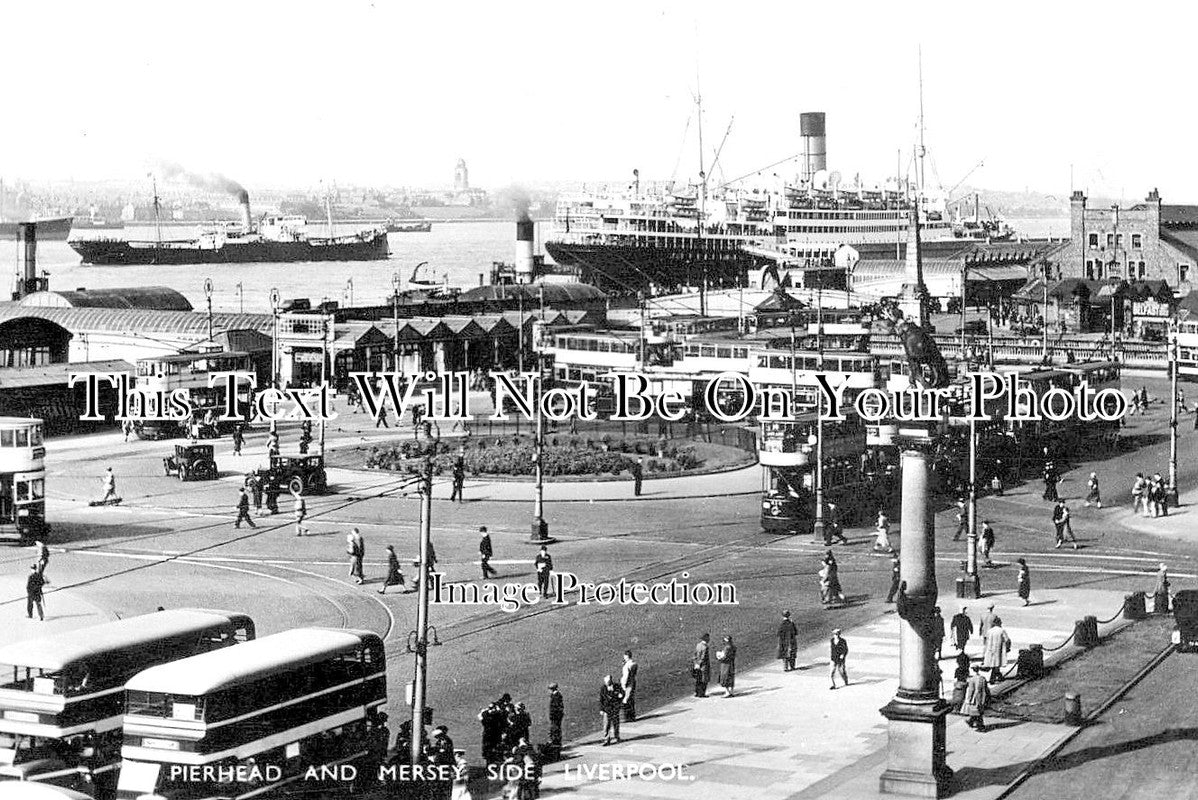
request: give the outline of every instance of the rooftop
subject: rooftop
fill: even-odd
[[[43,291],[30,294],[19,301],[22,306],[93,308],[117,308],[182,311],[193,311],[192,305],[182,294],[171,288],[162,286],[116,288],[88,290],[83,288],[71,291]]]

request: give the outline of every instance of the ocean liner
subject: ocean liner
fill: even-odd
[[[744,285],[746,271],[762,265],[761,250],[769,250],[789,259],[825,263],[843,244],[853,247],[861,258],[903,258],[910,208],[919,199],[923,251],[934,256],[961,250],[975,240],[1009,238],[1011,230],[996,220],[963,221],[949,217],[944,199],[932,197],[895,178],[880,186],[866,187],[858,180],[848,185],[826,167],[825,114],[814,112],[800,115],[803,150],[799,179],[778,189],[708,188],[703,181],[677,189],[641,192],[638,181],[629,191],[586,193],[560,198],[545,249],[561,270],[616,294],[677,289],[685,286],[732,287]]]
[[[160,235],[153,239],[144,241],[103,237],[71,239],[69,243],[87,265],[134,265],[157,264],[167,265],[231,263],[381,260],[390,256],[385,228],[374,228],[348,235],[315,236],[308,232],[306,219],[301,216],[266,216],[256,226],[251,215],[248,194],[243,189],[238,195],[242,216],[241,223],[229,223],[203,232],[196,238],[181,240],[163,240]]]

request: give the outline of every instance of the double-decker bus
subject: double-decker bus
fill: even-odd
[[[143,671],[127,683],[121,769],[117,797],[132,800],[148,795],[157,798],[249,798],[275,791],[302,778],[309,766],[332,767],[349,763],[369,763],[386,751],[378,738],[377,715],[386,702],[385,656],[381,637],[368,631],[305,628],[270,635],[232,649],[187,658]]]
[[[233,371],[254,372],[253,359],[249,353],[236,351],[184,353],[141,358],[137,363],[136,388],[148,397],[167,398],[176,390],[184,391],[194,414],[198,419],[217,418],[224,414],[226,406],[225,383],[221,381],[210,387],[208,378],[216,373]],[[189,420],[147,420],[137,424],[137,436],[148,439],[170,438],[185,435]],[[238,400],[244,416],[249,407],[250,388],[241,383]],[[216,422],[212,435],[231,431],[233,422]]]
[[[87,628],[21,641],[0,648],[0,787],[4,781],[34,781],[94,792],[97,797],[111,797],[115,789],[115,772],[119,763],[125,681],[143,669],[175,659],[223,648],[254,638],[254,624],[248,616],[226,611],[179,609],[138,616]]]
[[[40,418],[0,417],[0,541],[27,543],[46,531],[45,511],[45,449],[43,439],[43,422]]]
[[[811,533],[815,519],[816,503],[816,458],[819,421],[816,413],[807,412],[785,421],[762,421],[758,453],[763,472],[761,526],[766,532],[787,533]],[[889,504],[894,482],[888,473],[870,472],[866,444],[866,429],[859,417],[849,414],[844,421],[824,421],[823,426],[823,489],[825,503],[837,506],[836,521],[842,524],[859,524],[871,519],[878,508]]]

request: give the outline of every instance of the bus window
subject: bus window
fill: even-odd
[[[10,448],[14,446],[14,431],[10,429],[3,430],[0,430],[0,447],[5,447]]]
[[[16,502],[28,501],[30,499],[29,494],[29,483],[25,481],[16,482]]]
[[[39,446],[43,444],[43,440],[42,427],[39,425],[30,429],[31,439],[31,445],[35,446]]]
[[[19,429],[15,431],[15,446],[19,448],[25,448],[29,446],[29,429]]]

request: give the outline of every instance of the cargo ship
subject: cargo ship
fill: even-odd
[[[431,232],[432,223],[428,220],[388,220],[386,226],[386,231],[389,233]]]
[[[36,230],[38,239],[44,241],[64,241],[68,240],[72,227],[73,217],[68,216],[28,220],[37,224]],[[20,221],[4,219],[0,221],[0,240],[7,241],[14,241],[18,239],[18,228]]]
[[[918,202],[922,237],[921,248],[929,256],[947,256],[980,241],[1010,238],[1012,231],[998,220],[963,222],[948,215],[945,200],[921,191],[897,177],[869,187],[857,179],[850,184],[826,167],[825,114],[813,112],[800,115],[802,145],[801,172],[795,181],[770,188],[708,187],[705,182],[642,192],[638,182],[622,191],[584,193],[559,199],[551,234],[545,239],[545,249],[561,270],[614,294],[681,289],[688,286],[743,287],[747,270],[761,266],[762,259],[746,249],[775,251],[800,262],[825,263],[842,245],[853,247],[861,258],[903,259],[910,209]]]
[[[151,240],[135,240],[104,237],[70,239],[69,244],[81,256],[83,263],[94,265],[140,265],[155,264],[170,265],[236,263],[381,260],[389,257],[386,228],[377,227],[346,235],[315,236],[309,233],[306,219],[301,216],[266,216],[255,226],[250,210],[248,194],[244,190],[239,193],[242,222],[227,223],[205,231],[195,238],[165,241],[160,234]]]

